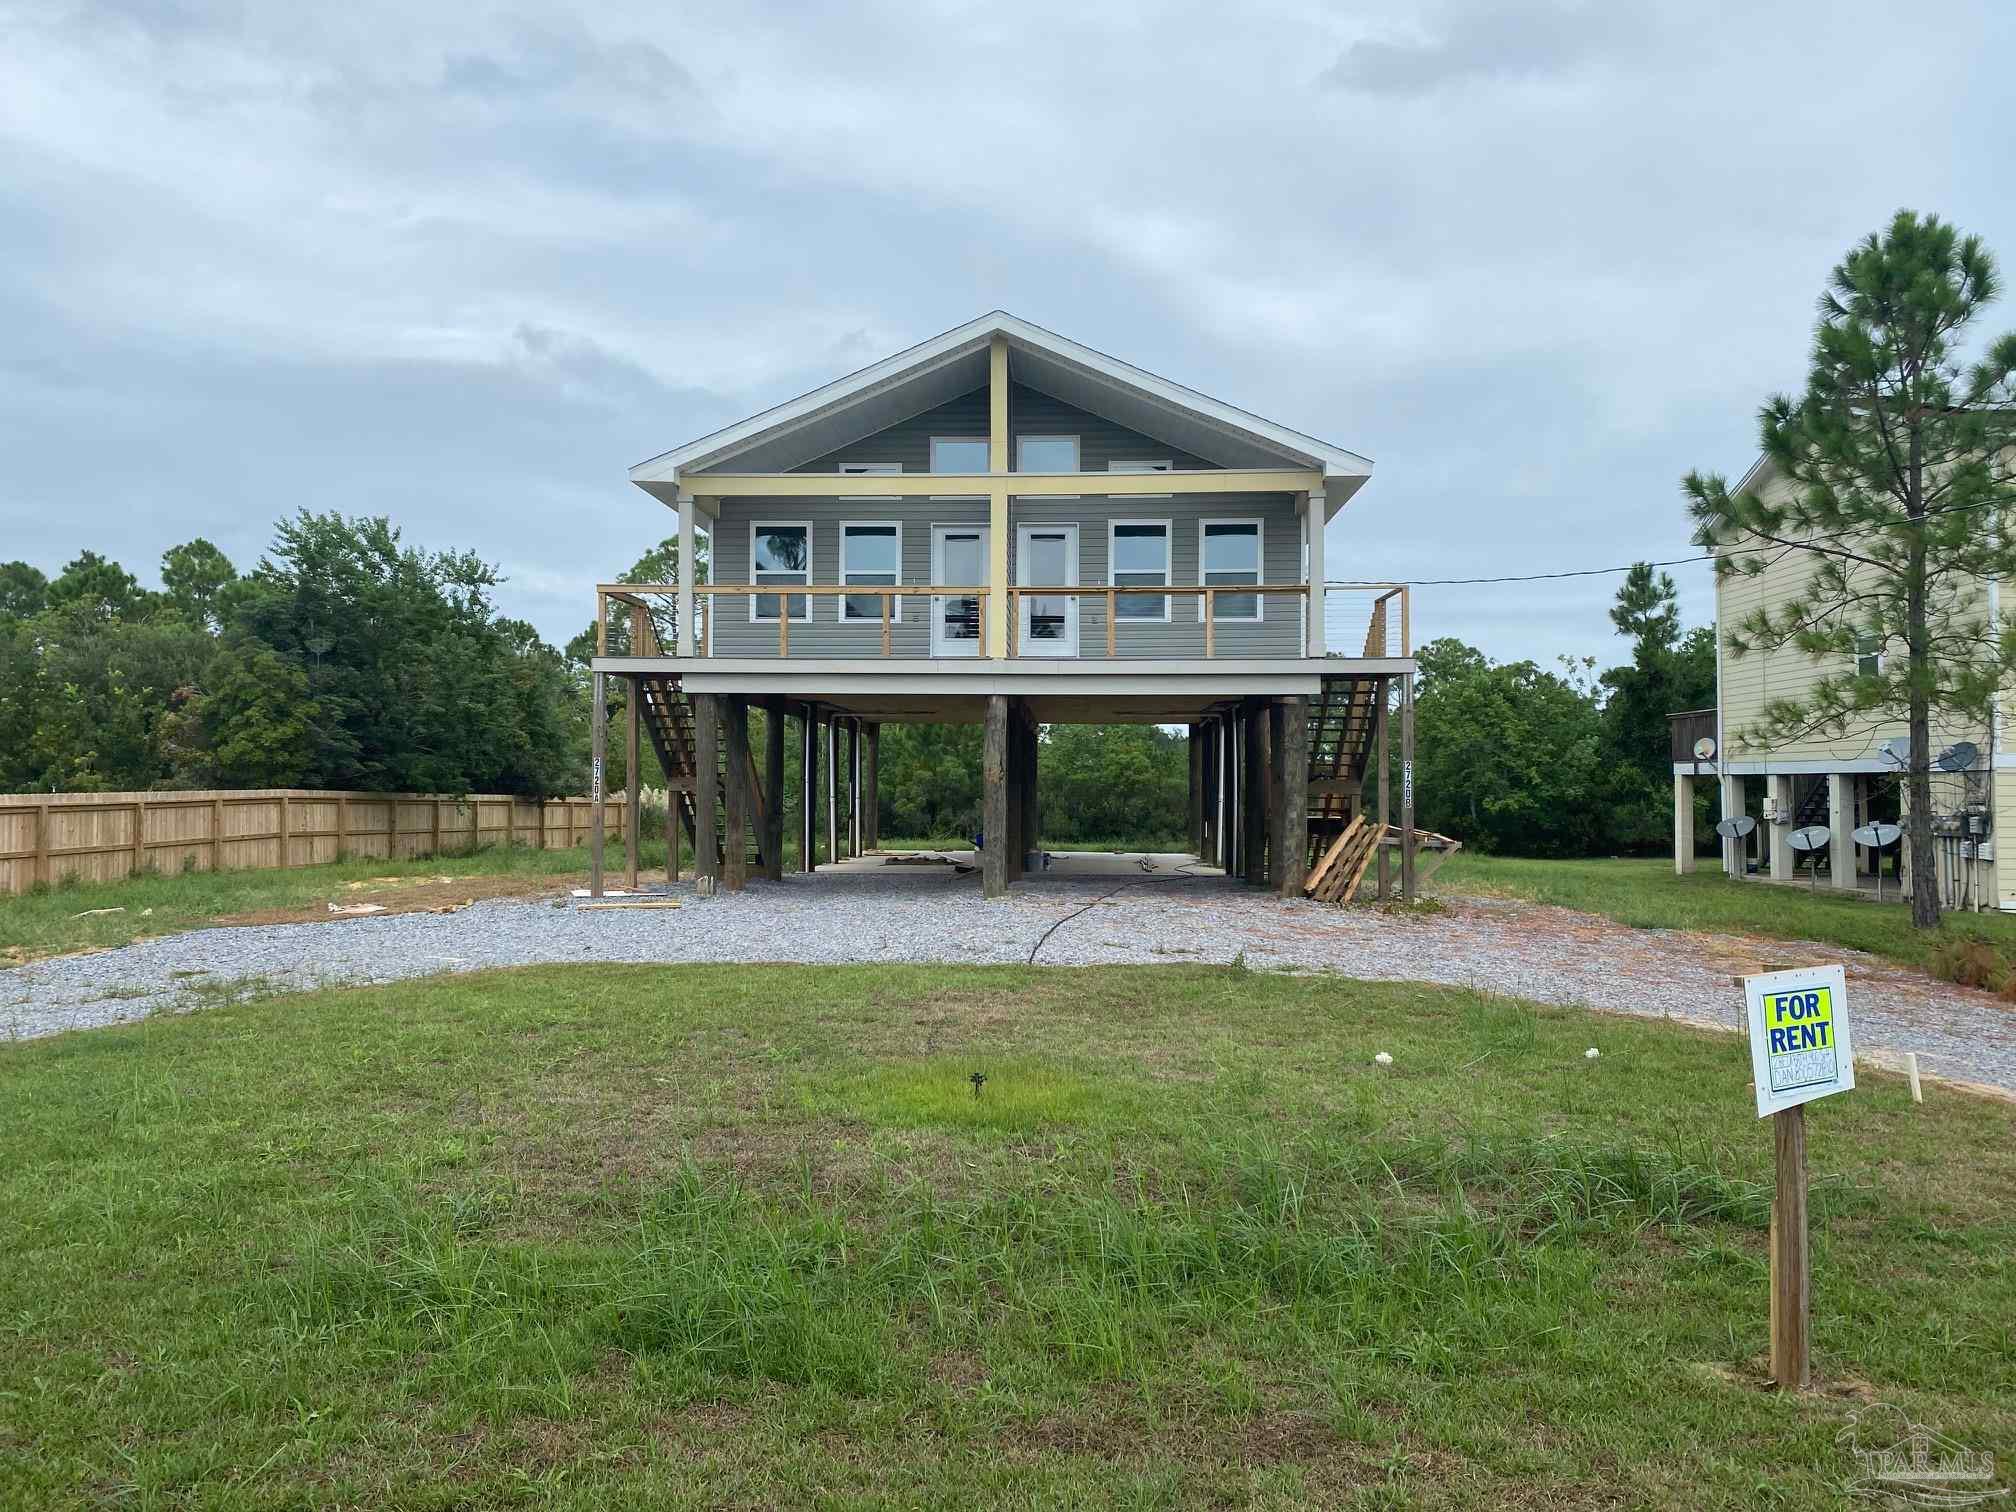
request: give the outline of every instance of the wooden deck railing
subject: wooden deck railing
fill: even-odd
[[[986,657],[989,587],[957,585],[866,586],[843,584],[766,585],[705,583],[693,587],[699,657],[714,656],[715,599],[775,598],[783,601],[776,621],[778,657],[789,657],[792,623],[807,624],[818,616],[794,620],[787,607],[792,599],[874,598],[880,601],[880,656],[894,654],[894,604],[904,599],[951,599],[974,603],[976,654]],[[1021,644],[1020,605],[1024,598],[1063,598],[1102,601],[1105,609],[1105,655],[1117,658],[1120,627],[1129,622],[1118,611],[1121,597],[1201,598],[1205,657],[1216,657],[1218,627],[1261,623],[1251,617],[1220,618],[1220,599],[1311,598],[1309,584],[1013,586],[1007,589],[1007,656],[1028,655]],[[610,655],[611,609],[620,605],[629,608],[630,655],[656,656],[677,645],[676,584],[602,584],[597,587],[597,653]],[[1408,585],[1388,582],[1335,582],[1322,585],[1311,612],[1321,613],[1340,596],[1368,602],[1364,654],[1369,657],[1412,655]],[[1132,621],[1137,627],[1174,624],[1174,614],[1167,619]],[[1299,634],[1296,649],[1288,655],[1302,655]]]

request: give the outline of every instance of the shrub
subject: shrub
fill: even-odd
[[[1968,934],[1947,934],[1934,941],[1928,953],[1927,967],[1933,975],[1959,985],[2005,991],[2016,984],[2007,963],[1993,945],[1981,937]]]

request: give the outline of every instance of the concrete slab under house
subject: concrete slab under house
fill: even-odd
[[[981,887],[998,897],[1040,859],[1037,777],[1044,725],[1150,723],[1189,730],[1188,838],[1193,856],[1251,884],[1299,897],[1313,865],[1347,841],[1380,894],[1414,895],[1412,631],[1405,585],[1328,579],[1324,528],[1370,478],[1371,461],[996,311],[783,404],[636,465],[630,481],[677,515],[678,582],[598,584],[592,794],[603,802],[609,678],[628,683],[624,729],[633,799],[645,742],[658,760],[705,887],[739,890],[754,871],[781,880],[787,867],[784,811],[796,809],[795,868],[804,871],[876,853],[880,728],[896,722],[985,725]],[[625,812],[624,876],[636,880],[635,802]],[[797,742],[800,790],[785,801],[785,741]],[[594,891],[604,884],[603,824],[591,843]],[[751,750],[750,709],[766,710],[762,751]],[[694,572],[700,535],[710,548],[707,580]],[[1387,778],[1389,742],[1398,740],[1401,781]]]

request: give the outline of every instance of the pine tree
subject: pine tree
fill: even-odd
[[[1786,487],[1768,500],[1755,491],[1733,492],[1721,476],[1690,472],[1684,483],[1701,546],[1717,551],[1718,576],[1756,575],[1787,553],[1803,558],[1811,572],[1798,592],[1723,629],[1732,656],[1789,647],[1833,665],[1801,698],[1773,701],[1743,738],[1753,743],[1780,742],[1810,733],[1840,735],[1905,718],[1910,738],[1907,781],[1914,924],[1929,928],[1938,923],[1930,778],[1932,721],[1986,725],[1996,693],[2016,670],[2016,628],[1990,620],[1984,583],[2016,572],[2016,541],[2004,512],[2016,499],[2016,390],[2016,332],[1991,341],[1976,364],[1966,367],[1959,351],[1973,321],[1999,292],[1995,260],[1979,239],[1907,210],[1847,254],[1822,295],[1805,392],[1771,397],[1759,414],[1763,455]]]

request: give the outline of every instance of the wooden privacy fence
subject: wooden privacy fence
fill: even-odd
[[[564,850],[586,842],[594,809],[588,798],[539,800],[500,795],[445,796],[294,790],[223,790],[0,795],[0,896],[26,892],[37,882],[114,880],[152,869],[164,873],[236,869],[275,869],[333,862],[340,857],[410,859],[465,852],[493,844]],[[610,797],[611,823],[621,829],[623,797]]]

